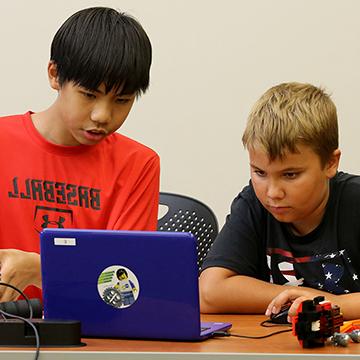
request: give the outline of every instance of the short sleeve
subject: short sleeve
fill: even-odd
[[[266,225],[265,210],[257,199],[251,185],[249,185],[233,200],[230,213],[227,217],[225,224],[219,233],[211,249],[203,263],[202,270],[211,267],[221,267],[229,269],[239,274],[254,277],[263,280],[268,280],[269,276],[266,264],[266,257],[265,230]]]

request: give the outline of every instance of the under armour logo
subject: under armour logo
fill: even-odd
[[[35,209],[34,218],[34,227],[36,232],[40,233],[43,229],[47,227],[58,228],[69,228],[73,227],[73,211],[70,209],[62,209],[36,205]]]
[[[46,228],[50,226],[48,225],[57,225],[58,228],[64,228],[63,223],[65,222],[65,218],[61,216],[59,216],[58,220],[49,220],[49,216],[47,215],[43,215],[42,218],[44,222],[41,225],[42,228]]]

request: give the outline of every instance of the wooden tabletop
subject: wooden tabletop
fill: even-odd
[[[338,358],[335,355],[341,356],[346,355],[360,356],[360,343],[349,342],[348,347],[336,347],[330,344],[314,349],[305,349],[301,347],[297,339],[291,332],[288,332],[261,339],[248,339],[230,336],[231,337],[218,337],[199,342],[161,341],[120,339],[106,339],[84,338],[86,346],[75,348],[41,348],[41,354],[55,352],[70,352],[73,354],[80,353],[89,355],[93,352],[130,353],[170,353],[174,354],[179,353],[210,353],[215,355],[226,354],[283,354],[296,354],[298,359],[299,354],[306,355],[313,355],[318,358],[323,358],[327,357]],[[263,315],[202,315],[202,321],[213,321],[230,322],[234,325],[231,330],[232,334],[251,336],[260,336],[268,334],[272,332],[285,329],[291,327],[278,326],[265,328],[259,324],[266,319]],[[0,359],[2,350],[14,350],[18,351],[31,350],[24,348],[0,348]]]

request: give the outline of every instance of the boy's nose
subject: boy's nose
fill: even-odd
[[[273,199],[281,199],[283,198],[285,193],[281,186],[279,184],[271,182],[270,181],[267,187],[267,192],[266,194],[268,198]]]
[[[91,113],[91,120],[96,123],[103,124],[110,122],[111,118],[111,110],[108,106],[104,105],[98,105],[94,107]]]

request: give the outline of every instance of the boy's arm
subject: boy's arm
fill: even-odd
[[[284,286],[269,283],[247,276],[239,275],[231,270],[219,267],[211,267],[206,269],[201,273],[199,281],[200,289],[200,304],[201,312],[206,313],[264,313],[268,305],[272,299],[284,290]]]
[[[217,267],[211,267],[204,270],[200,276],[200,304],[201,312],[206,313],[264,313],[268,307],[269,303],[287,288],[293,288],[293,286],[279,285],[260,280],[247,276],[240,275],[228,269]],[[301,288],[306,294],[308,298],[328,294],[317,290],[308,288]],[[278,308],[276,312],[280,310],[282,299],[278,299],[276,304]]]
[[[360,319],[360,292],[337,295],[326,292],[322,292],[312,289],[301,287],[289,287],[285,289],[272,300],[267,307],[266,314],[269,315],[273,312],[276,313],[280,310],[281,306],[286,303],[291,302],[292,304],[289,310],[289,315],[294,316],[301,302],[305,300],[312,300],[316,296],[322,295],[323,296],[334,305],[338,305],[345,320],[356,319]]]
[[[22,291],[29,285],[34,285],[41,288],[40,254],[13,249],[2,249],[0,252],[1,276],[0,280],[4,283],[8,283],[18,288]],[[9,287],[1,286],[0,289],[0,302],[8,301],[12,301],[18,298],[19,293]]]
[[[205,269],[200,276],[200,307],[202,313],[266,313],[267,317],[272,313],[278,313],[282,305],[288,302],[293,303],[289,310],[289,315],[294,316],[300,303],[305,300],[312,299],[317,296],[323,296],[333,304],[339,306],[345,320],[356,319],[360,318],[360,292],[348,294],[336,295],[315,289],[304,287],[282,285],[278,285],[259,280],[248,276],[239,275],[232,271],[224,268],[214,267]]]

